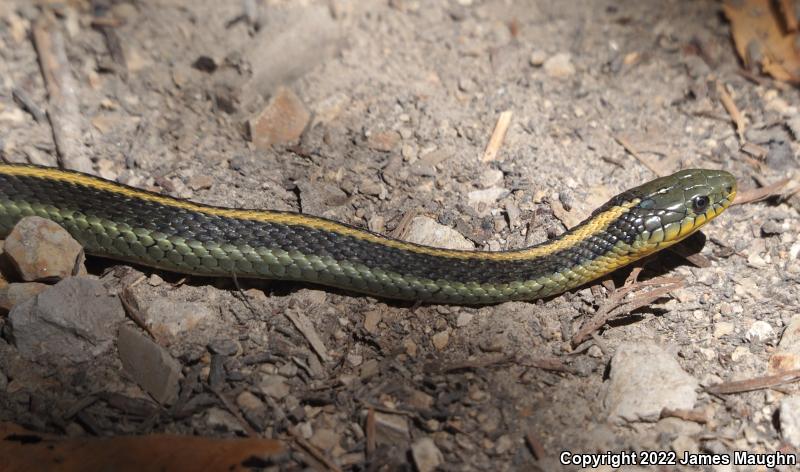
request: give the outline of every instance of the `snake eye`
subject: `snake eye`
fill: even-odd
[[[710,202],[708,196],[699,196],[693,199],[693,210],[698,213],[705,211],[708,206]]]

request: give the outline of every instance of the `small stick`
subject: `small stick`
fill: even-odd
[[[760,188],[743,191],[738,193],[733,205],[740,205],[764,200],[773,196],[781,195],[780,190],[788,184],[792,179],[786,178]],[[797,192],[800,188],[799,187],[789,192],[790,195]]]
[[[22,108],[24,110],[30,113],[37,123],[43,123],[47,117],[46,112],[41,109],[25,91],[19,88],[12,88],[12,97]]]
[[[683,280],[679,278],[661,277],[642,282],[636,282],[633,272],[629,277],[624,286],[610,294],[605,303],[599,308],[594,316],[582,326],[580,330],[571,338],[571,345],[576,348],[595,331],[602,327],[607,321],[615,317],[647,305],[684,285]],[[647,286],[657,286],[651,290],[636,296],[626,302],[624,298],[634,290]]]
[[[493,132],[483,154],[481,161],[485,163],[495,160],[499,150],[502,145],[505,136],[511,121],[513,114],[509,109],[501,113],[497,121]]]
[[[152,339],[160,345],[164,345],[163,341],[160,336],[157,336],[147,324],[141,314],[141,312],[130,291],[131,285],[123,288],[118,297],[125,311],[134,322],[138,326],[150,335]]]
[[[698,409],[675,409],[663,408],[660,414],[660,418],[675,417],[686,421],[690,421],[702,424],[705,424],[709,422],[708,413],[706,410]]]
[[[235,405],[220,391],[214,388],[208,388],[222,402],[224,406],[235,418],[240,425],[244,430],[248,437],[256,437],[258,434],[244,418],[239,407]]]
[[[796,382],[800,379],[800,369],[793,369],[780,374],[753,378],[739,381],[725,382],[707,387],[706,391],[712,394],[726,394],[739,393],[769,388],[791,383]]]
[[[329,362],[331,359],[323,342],[319,336],[312,322],[303,313],[298,310],[289,309],[284,313],[292,322],[298,330],[308,341],[312,348],[323,362]]]
[[[366,439],[366,455],[368,460],[374,452],[376,448],[376,432],[375,411],[373,408],[369,408],[368,410],[365,429]]]
[[[614,136],[614,139],[629,153],[658,177],[665,176],[664,172],[660,170],[654,166],[641,156],[638,152],[625,137],[621,136]]]
[[[565,364],[560,359],[553,357],[542,357],[538,358],[533,358],[528,360],[524,365],[531,367],[549,371],[560,372],[573,372],[571,368]]]
[[[299,447],[310,454],[315,459],[325,466],[328,470],[336,472],[341,472],[341,468],[338,466],[321,451],[316,447],[301,436],[293,427],[289,427],[288,430],[294,441]]]
[[[533,431],[529,431],[525,436],[526,442],[532,453],[537,460],[541,460],[547,455],[542,444],[538,437]]]
[[[84,151],[82,141],[82,119],[76,94],[77,85],[70,70],[65,48],[63,35],[55,26],[55,20],[50,12],[45,12],[35,21],[32,30],[33,42],[39,58],[40,67],[47,88],[50,104],[48,114],[59,160],[59,165],[63,168],[89,173],[93,172],[91,161]]]
[[[780,8],[782,14],[785,21],[785,25],[788,32],[796,32],[798,29],[798,23],[795,12],[794,3],[792,0],[779,0]]]
[[[721,82],[716,81],[716,89],[719,95],[720,100],[723,106],[730,116],[731,120],[735,124],[738,137],[740,142],[744,142],[745,120],[743,114],[740,112],[733,99]]]

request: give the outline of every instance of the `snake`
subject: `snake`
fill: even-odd
[[[490,304],[514,300],[533,300],[553,296],[584,285],[630,263],[683,240],[728,208],[736,195],[736,178],[725,170],[685,169],[624,191],[595,210],[583,222],[554,238],[526,248],[497,251],[473,251],[441,248],[407,242],[329,219],[295,212],[217,207],[144,190],[78,172],[25,164],[0,164],[0,238],[5,238],[23,217],[36,216],[56,222],[81,244],[87,254],[188,275],[273,279],[307,282],[383,298],[447,304]]]

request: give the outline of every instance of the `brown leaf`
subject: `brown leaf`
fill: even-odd
[[[175,471],[220,470],[228,471],[247,470],[249,464],[261,464],[284,451],[282,443],[276,440],[257,438],[225,439],[159,434],[144,436],[123,436],[107,438],[84,438],[64,437],[32,432],[10,422],[0,423],[0,455],[3,459],[3,470],[10,472],[39,470],[62,471],[110,470],[119,471],[163,470]]]
[[[731,23],[732,34],[738,54],[748,69],[758,64],[764,72],[781,81],[800,82],[800,54],[795,45],[798,38],[798,32],[784,33],[784,20],[778,11],[772,7],[770,0],[744,0],[736,2],[727,1],[724,6],[724,11]]]

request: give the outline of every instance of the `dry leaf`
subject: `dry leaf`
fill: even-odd
[[[762,70],[778,80],[794,82],[800,82],[800,52],[795,46],[798,40],[798,33],[785,33],[785,19],[781,17],[780,12],[773,8],[771,0],[744,0],[735,2],[729,1],[722,7],[732,26],[732,35],[739,55],[748,69],[758,64]]]
[[[225,439],[159,434],[144,436],[123,436],[107,438],[84,438],[62,437],[28,431],[12,422],[0,423],[0,454],[3,463],[2,470],[7,472],[43,470],[56,471],[85,471],[90,470],[137,471],[148,470],[181,471],[225,471],[248,470],[252,466],[264,466],[268,459],[282,453],[284,449],[281,441],[258,438]]]

